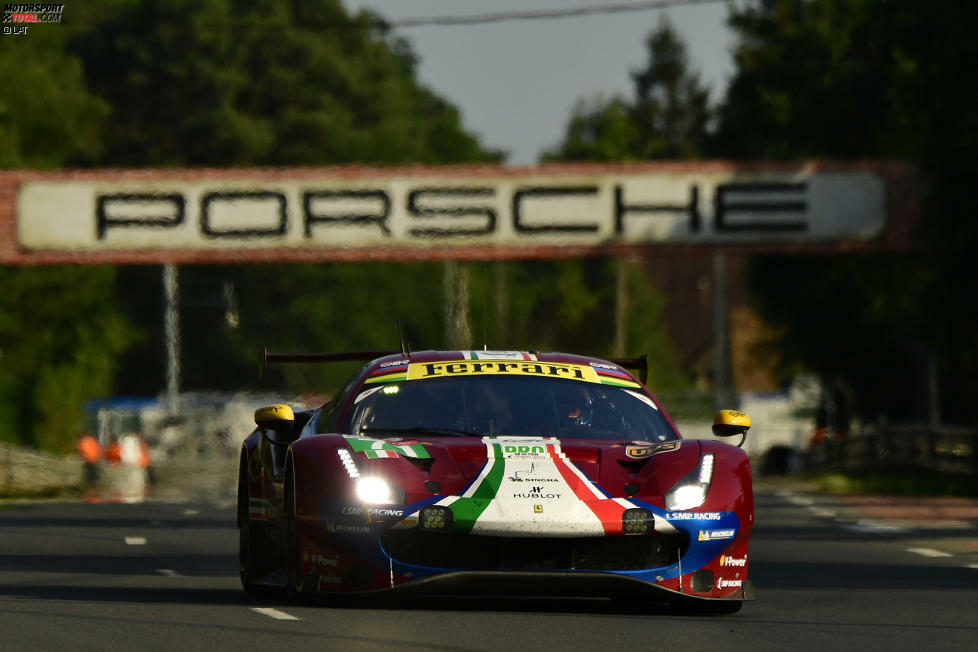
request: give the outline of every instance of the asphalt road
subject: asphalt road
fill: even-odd
[[[978,650],[978,520],[899,521],[868,518],[844,501],[780,486],[757,491],[756,526],[749,560],[758,598],[732,616],[695,616],[598,601],[568,600],[443,600],[335,605],[248,600],[240,590],[236,573],[236,534],[230,502],[111,504],[20,503],[0,505],[0,650],[248,650],[252,649],[381,650],[622,650],[679,648],[697,650]]]

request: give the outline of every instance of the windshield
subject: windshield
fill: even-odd
[[[342,423],[340,431],[353,434],[369,434],[373,437],[402,437],[410,434],[494,436],[503,435],[547,436],[625,440],[664,441],[678,439],[676,433],[648,396],[636,390],[579,381],[532,377],[472,376],[398,382],[363,387],[355,398],[353,407]]]

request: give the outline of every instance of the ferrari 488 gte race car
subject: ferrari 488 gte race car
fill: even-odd
[[[264,354],[268,362],[327,361],[373,358],[324,405],[307,411],[276,404],[255,411],[256,430],[244,441],[240,459],[237,521],[240,532],[240,576],[246,591],[278,586],[295,593],[427,592],[436,594],[601,596],[664,602],[716,612],[734,612],[753,595],[748,579],[748,541],[753,523],[753,496],[749,460],[741,448],[712,440],[681,439],[669,416],[629,369],[644,360],[607,360],[557,353],[472,351],[427,351],[389,354]],[[713,431],[719,436],[744,435],[751,423],[746,414],[724,410],[717,414]]]

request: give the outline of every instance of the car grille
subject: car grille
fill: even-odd
[[[572,538],[520,538],[425,532],[418,530],[388,530],[382,534],[381,543],[386,552],[395,560],[406,564],[463,570],[586,570],[600,571],[649,569],[671,565],[677,562],[688,546],[687,537],[682,534]]]

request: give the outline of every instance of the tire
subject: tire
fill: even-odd
[[[292,597],[298,597],[301,591],[302,581],[300,558],[300,538],[296,516],[294,469],[291,458],[287,460],[283,489],[284,499],[285,534],[284,538],[284,556],[286,576],[286,586],[287,594]]]
[[[261,562],[265,548],[262,535],[261,526],[253,523],[249,517],[249,510],[250,494],[248,484],[247,456],[243,453],[239,470],[238,496],[237,501],[237,519],[239,531],[239,573],[242,586],[247,594],[257,597],[265,597],[269,591],[266,587],[255,583],[262,573]]]

